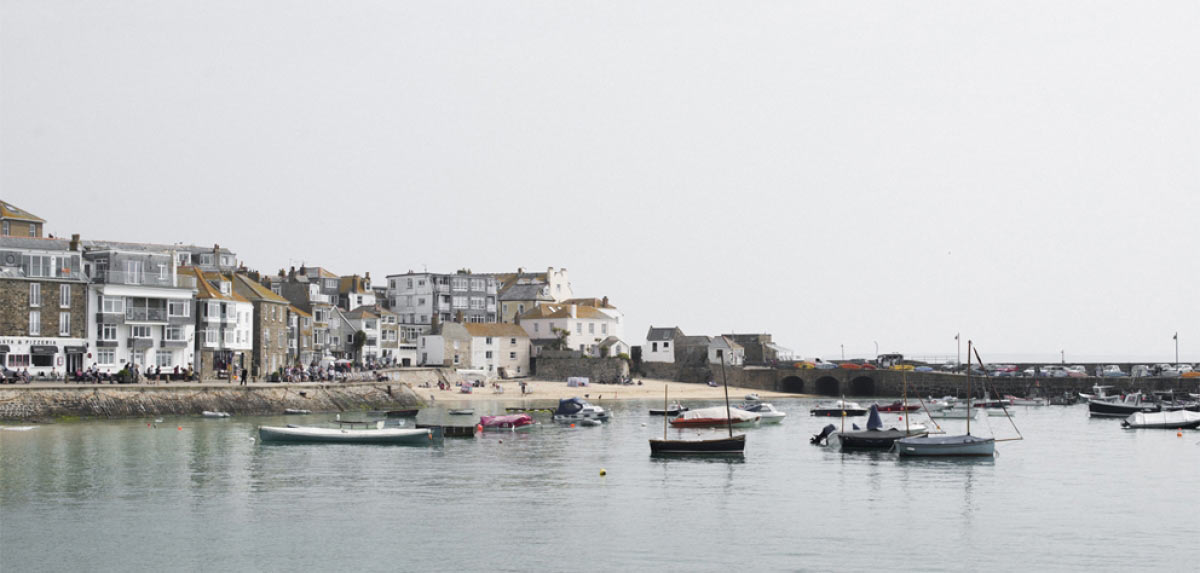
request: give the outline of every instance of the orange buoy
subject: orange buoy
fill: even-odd
[[[573,424],[572,422],[570,425],[571,428],[574,428],[575,426],[574,422]]]
[[[177,430],[180,430],[181,432],[182,428],[180,425],[178,428],[177,426]]]

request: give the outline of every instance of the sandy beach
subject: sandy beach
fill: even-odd
[[[569,387],[566,382],[531,379],[523,379],[526,385],[526,395],[521,394],[520,380],[505,380],[498,383],[503,392],[498,391],[490,385],[484,388],[472,388],[471,394],[461,393],[457,387],[451,390],[440,390],[436,388],[412,387],[423,400],[434,396],[433,402],[448,402],[463,403],[522,399],[555,401],[570,397],[583,397],[594,403],[621,400],[663,400],[664,387],[668,387],[670,400],[720,400],[724,398],[724,389],[720,386],[714,388],[703,384],[693,384],[644,378],[634,378],[634,385],[590,385],[586,387]],[[729,386],[729,397],[732,402],[742,402],[748,393],[757,393],[761,399],[805,397],[801,395],[766,391]]]

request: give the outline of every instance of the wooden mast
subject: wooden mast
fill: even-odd
[[[668,413],[668,405],[667,407],[668,399],[667,395],[668,391],[668,385],[664,383],[664,410],[663,414],[664,424],[664,441],[667,440],[668,424],[668,418],[670,417]]]
[[[722,374],[725,397],[725,401],[727,417],[727,422],[729,437],[733,438],[732,428],[731,409],[730,410],[728,391],[727,378],[725,370],[725,365],[724,352],[721,355]]]
[[[966,430],[966,434],[970,436],[970,422],[973,415],[971,400],[972,395],[971,390],[971,380],[970,376],[971,364],[970,360],[972,347],[972,341],[968,339],[968,368],[966,372],[967,380],[967,407]]]

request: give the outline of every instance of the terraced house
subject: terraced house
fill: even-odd
[[[474,274],[465,269],[453,274],[419,273],[410,272],[388,276],[388,287],[389,309],[398,314],[401,325],[413,325],[419,327],[421,333],[428,333],[435,319],[442,324],[459,321],[467,323],[498,323],[497,295],[498,291],[497,281],[492,275]]]
[[[203,378],[216,378],[234,381],[243,368],[248,369],[251,365],[253,345],[253,306],[251,302],[234,291],[232,277],[221,273],[211,272],[207,273],[193,267],[185,270],[196,280],[196,345],[197,369]]]
[[[44,220],[9,203],[0,200],[0,236],[8,236],[28,238],[42,238]]]
[[[244,274],[240,273],[233,276],[233,289],[234,293],[249,301],[253,307],[251,364],[250,370],[258,376],[265,377],[290,364],[288,358],[291,341],[289,334],[289,301],[261,284],[256,273]]]
[[[263,280],[273,292],[281,295],[299,310],[310,315],[312,323],[312,344],[311,357],[307,360],[302,360],[302,365],[306,366],[341,354],[344,350],[332,329],[333,325],[335,304],[338,298],[339,280],[337,276],[319,269],[310,277],[310,271],[304,266],[298,271],[293,268],[285,274],[282,270],[278,276],[265,277]]]
[[[82,369],[88,348],[86,337],[86,299],[87,285],[82,269],[82,256],[78,239],[70,241],[52,239],[7,237],[0,237],[0,365],[15,371],[27,370],[35,376],[49,376]]]
[[[150,364],[166,370],[185,369],[195,361],[194,339],[195,319],[192,312],[196,288],[196,276],[182,272],[178,266],[178,252],[174,246],[110,242],[89,242],[84,255],[85,274],[91,276],[87,291],[88,331],[94,339],[94,349],[84,367],[94,365],[103,371],[115,372],[130,363],[142,370]]]

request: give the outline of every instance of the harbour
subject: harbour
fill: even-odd
[[[259,425],[318,424],[332,420],[329,414],[205,418],[175,417],[50,424],[26,431],[0,431],[0,505],[6,570],[331,569],[350,559],[363,570],[444,570],[454,568],[499,570],[562,569],[565,550],[581,569],[711,569],[739,567],[751,558],[757,567],[775,570],[841,570],[852,560],[931,570],[1003,570],[1190,569],[1200,560],[1194,506],[1199,485],[1200,431],[1122,430],[1118,420],[1088,418],[1087,406],[1018,407],[1024,441],[998,445],[998,457],[981,460],[902,459],[891,453],[844,453],[808,444],[808,438],[830,419],[806,416],[817,400],[771,398],[776,407],[794,414],[782,424],[747,429],[746,455],[739,459],[653,458],[645,439],[662,435],[662,418],[648,415],[662,400],[623,400],[606,403],[613,420],[594,428],[546,424],[532,433],[484,433],[424,446],[317,444],[269,445],[254,439]],[[415,420],[394,420],[405,427],[453,421],[445,405],[424,409]],[[496,400],[475,402],[476,415],[500,414],[520,401]],[[1004,432],[1005,420],[976,420],[972,433]],[[969,565],[945,553],[950,546],[970,548]],[[718,400],[684,400],[694,407],[717,405]],[[960,431],[961,421],[941,420],[947,431]],[[671,436],[720,430],[671,431]]]

